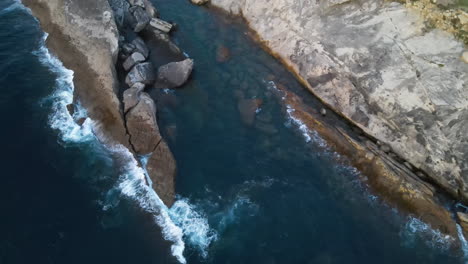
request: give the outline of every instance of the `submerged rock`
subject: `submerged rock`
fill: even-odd
[[[218,47],[217,52],[217,61],[220,62],[225,62],[229,60],[230,56],[230,50],[226,47],[222,45]]]
[[[183,85],[188,79],[192,71],[194,63],[192,59],[185,59],[184,61],[174,62],[161,66],[158,71],[157,82],[156,86],[159,88],[170,88],[168,89],[179,87]]]
[[[147,166],[147,170],[151,180],[153,188],[164,203],[169,207],[174,203],[175,195],[175,179],[177,171],[177,165],[172,153],[169,148],[167,144],[164,140],[161,140],[159,144],[155,150],[151,155],[148,161]]]
[[[250,126],[254,124],[255,118],[257,111],[262,104],[262,100],[260,99],[240,99],[238,105],[238,109],[240,113],[243,123]]]
[[[145,57],[140,53],[139,52],[135,52],[126,59],[122,66],[127,71],[131,69],[132,67],[138,63],[143,62],[145,61]]]
[[[144,63],[140,63],[134,66],[130,72],[128,74],[125,81],[130,87],[139,82],[147,85],[152,84],[155,80],[156,79],[154,67],[153,67],[152,63],[148,62]]]
[[[130,142],[135,152],[140,155],[145,155],[153,152],[161,140],[161,137],[158,125],[156,119],[156,107],[154,102],[147,93],[142,92],[137,105],[130,109],[126,115],[126,119],[127,129],[130,136]]]

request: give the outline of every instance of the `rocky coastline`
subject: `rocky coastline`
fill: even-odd
[[[348,157],[352,164],[363,172],[363,180],[387,201],[401,210],[417,217],[444,233],[458,239],[456,224],[461,224],[467,237],[466,212],[462,204],[467,202],[467,143],[468,120],[465,116],[468,110],[467,94],[468,65],[464,59],[467,53],[462,39],[449,30],[450,34],[427,22],[427,17],[422,12],[395,2],[371,0],[363,1],[329,1],[325,2],[297,1],[293,3],[286,1],[275,1],[271,3],[256,1],[211,0],[191,2],[198,5],[206,4],[210,8],[216,8],[235,16],[241,16],[253,32],[253,38],[294,73],[299,81],[331,110],[350,122],[353,131],[327,123],[325,109],[312,109],[302,103],[301,99],[279,83],[276,83],[287,112],[289,106],[294,117],[300,120],[310,129],[318,131],[336,151]],[[461,33],[467,22],[456,20]],[[460,16],[466,15],[462,9],[453,13]]]
[[[94,1],[52,0],[24,0],[23,3],[32,10],[34,16],[38,18],[44,31],[48,33],[47,46],[63,63],[65,67],[74,71],[75,102],[80,102],[87,110],[90,118],[95,121],[94,132],[101,142],[110,146],[120,144],[126,147],[137,157],[148,157],[146,167],[150,180],[146,184],[151,185],[163,202],[169,207],[175,202],[175,180],[177,169],[176,163],[172,153],[160,132],[157,120],[157,105],[145,89],[156,87],[156,89],[170,89],[182,86],[189,79],[193,66],[193,60],[184,57],[181,51],[170,39],[169,33],[173,28],[172,24],[160,19],[156,8],[147,0],[102,0]],[[163,44],[163,52],[177,53],[176,60],[157,68],[151,60],[152,46],[148,44],[149,39],[156,39]],[[68,105],[71,115],[74,110],[74,105]]]

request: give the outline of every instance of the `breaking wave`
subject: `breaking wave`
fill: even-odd
[[[410,216],[406,224],[401,233],[403,240],[404,246],[411,247],[416,244],[416,240],[422,240],[429,248],[439,249],[443,251],[447,251],[455,240],[450,235],[445,235],[439,231],[433,229],[427,224],[418,219]]]

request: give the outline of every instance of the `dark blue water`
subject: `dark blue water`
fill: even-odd
[[[317,103],[285,69],[252,41],[243,25],[210,10],[192,6],[185,0],[154,0],[164,18],[179,23],[179,30],[174,35],[175,40],[196,62],[196,69],[188,86],[175,92],[149,91],[158,101],[161,126],[175,154],[179,168],[177,183],[178,202],[169,210],[163,207],[155,194],[142,185],[143,172],[135,166],[135,161],[121,148],[110,149],[98,143],[91,133],[92,121],[88,120],[82,128],[74,124],[65,107],[72,99],[70,76],[43,48],[44,35],[34,18],[14,0],[0,0],[0,76],[3,148],[0,193],[0,263],[178,263],[172,255],[182,256],[178,251],[185,245],[184,258],[190,263],[463,263],[462,253],[447,249],[450,241],[417,220],[400,215],[397,211],[383,204],[360,183],[357,171],[338,158],[313,131],[300,130],[300,124],[289,118],[275,92],[275,85],[281,83],[302,96],[313,108]],[[239,114],[238,97],[261,99],[263,103],[253,126],[245,125]],[[230,49],[230,60],[221,63],[216,60],[216,54],[221,45]],[[86,115],[83,108],[74,118]]]

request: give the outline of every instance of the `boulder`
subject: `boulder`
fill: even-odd
[[[147,93],[142,92],[140,95],[140,99],[137,104],[137,105],[130,109],[126,116],[126,121],[128,133],[130,137],[130,142],[135,152],[140,155],[145,155],[153,152],[161,140],[161,136],[159,130],[156,119],[156,107],[154,102]]]
[[[132,15],[132,21],[131,25],[134,31],[135,32],[139,32],[145,28],[150,22],[151,18],[148,14],[142,7],[138,6],[130,8],[130,11]]]
[[[141,38],[137,37],[130,43],[133,44],[135,46],[135,50],[142,54],[145,58],[148,58],[149,53],[149,49],[147,47],[145,43]]]
[[[158,12],[157,10],[152,3],[148,0],[144,0],[145,10],[151,18],[158,17]]]
[[[238,109],[240,113],[242,122],[245,124],[250,126],[254,124],[256,113],[259,108],[262,104],[262,100],[260,99],[240,99],[238,103]]]
[[[222,45],[218,47],[217,52],[217,61],[220,62],[226,62],[230,57],[230,50],[226,47]]]
[[[128,56],[128,55],[132,54],[132,53],[136,48],[137,47],[133,44],[130,43],[126,43],[121,46],[122,47],[121,50],[122,53]]]
[[[145,85],[141,83],[135,83],[133,86],[128,89],[124,91],[123,96],[124,109],[124,113],[126,113],[132,108],[138,104],[140,100],[140,96],[145,87]]]
[[[132,6],[138,6],[144,8],[145,8],[145,4],[143,0],[128,0],[129,4]]]
[[[175,193],[175,180],[177,169],[176,162],[167,144],[163,139],[159,144],[148,160],[147,167],[148,174],[152,182],[152,186],[153,188],[164,203],[169,207],[174,203]]]
[[[192,3],[198,5],[203,5],[209,2],[209,0],[191,0]]]
[[[145,57],[140,53],[139,52],[135,52],[127,58],[123,64],[123,68],[127,71],[129,71],[132,67],[138,63],[143,62],[145,61]]]
[[[192,59],[185,59],[184,61],[174,62],[161,66],[158,71],[157,82],[157,88],[174,88],[178,87],[182,85],[186,82],[190,75],[192,71],[194,63]]]
[[[149,23],[149,25],[151,28],[159,30],[163,32],[168,33],[170,32],[172,28],[172,24],[169,23],[160,19],[156,18],[152,18]]]
[[[130,72],[128,74],[125,81],[130,87],[139,82],[147,85],[152,84],[155,80],[155,71],[153,66],[151,62],[148,62],[144,63],[140,63],[134,66]]]

